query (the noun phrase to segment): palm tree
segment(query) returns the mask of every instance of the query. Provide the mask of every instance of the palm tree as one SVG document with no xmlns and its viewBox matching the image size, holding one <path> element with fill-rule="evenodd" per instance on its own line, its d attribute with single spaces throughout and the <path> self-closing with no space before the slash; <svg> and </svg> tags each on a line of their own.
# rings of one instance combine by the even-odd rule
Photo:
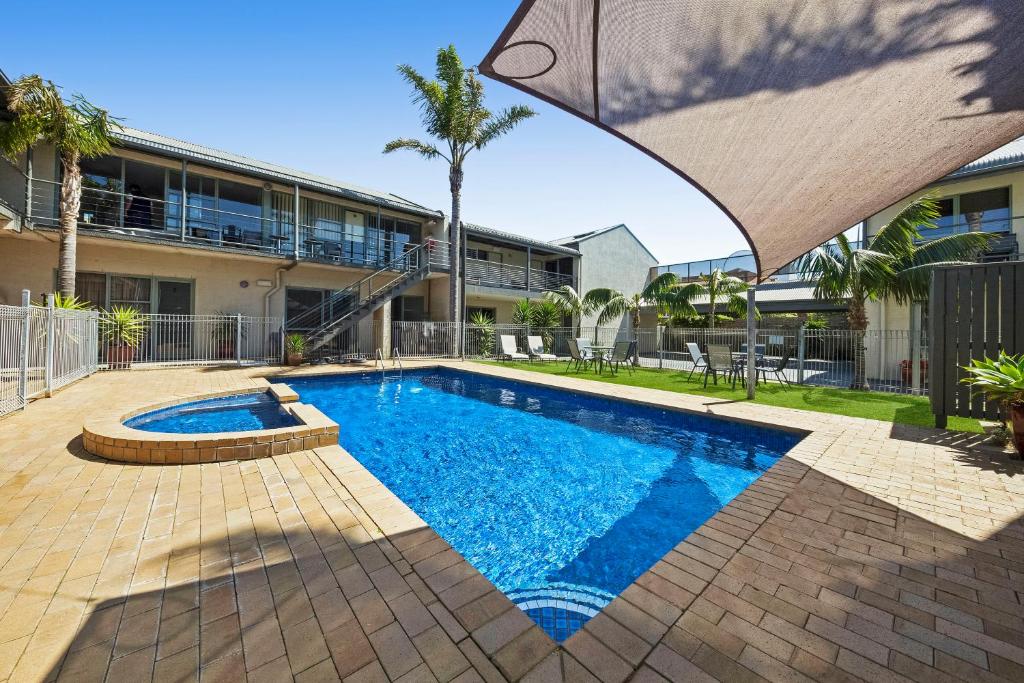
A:
<svg viewBox="0 0 1024 683">
<path fill-rule="evenodd" d="M 63 297 L 75 297 L 75 287 L 77 224 L 80 206 L 82 183 L 80 160 L 105 154 L 111 150 L 113 132 L 120 127 L 107 111 L 91 104 L 80 95 L 75 95 L 67 102 L 55 84 L 35 74 L 18 79 L 4 90 L 8 110 L 14 115 L 10 121 L 0 121 L 0 153 L 13 158 L 28 150 L 40 142 L 53 145 L 62 165 L 62 176 L 59 206 L 60 212 L 59 223 L 60 237 L 58 271 L 58 288 Z"/>
<path fill-rule="evenodd" d="M 906 206 L 859 248 L 855 248 L 843 234 L 837 235 L 835 243 L 821 246 L 805 255 L 797 264 L 804 278 L 816 280 L 814 295 L 818 299 L 836 302 L 848 301 L 847 317 L 850 329 L 856 333 L 854 348 L 854 368 L 851 388 L 867 390 L 869 386 L 866 378 L 864 333 L 868 326 L 866 301 L 890 298 L 901 304 L 927 298 L 932 268 L 937 266 L 970 262 L 986 250 L 992 235 L 987 233 L 971 232 L 947 236 L 921 243 L 923 231 L 937 228 L 933 220 L 941 215 L 934 195 L 924 195 Z"/>
<path fill-rule="evenodd" d="M 680 293 L 685 292 L 686 299 L 691 299 L 695 297 L 708 298 L 708 327 L 714 329 L 716 320 L 716 310 L 719 304 L 723 304 L 728 311 L 736 317 L 746 316 L 747 304 L 745 293 L 750 287 L 749 283 L 737 277 L 728 275 L 720 269 L 715 268 L 711 273 L 701 276 L 697 282 L 681 285 Z"/>
<path fill-rule="evenodd" d="M 630 315 L 634 341 L 639 341 L 640 313 L 644 306 L 651 304 L 660 305 L 667 300 L 678 280 L 673 273 L 664 273 L 650 282 L 642 292 L 629 295 L 610 288 L 596 288 L 588 291 L 584 298 L 591 311 L 599 311 L 596 326 L 598 327 L 616 318 L 626 315 Z"/>
<path fill-rule="evenodd" d="M 545 300 L 551 302 L 563 315 L 568 316 L 576 321 L 575 326 L 576 336 L 579 337 L 582 323 L 582 318 L 592 312 L 592 303 L 582 296 L 570 285 L 563 285 L 554 290 L 546 291 L 543 296 Z"/>
<path fill-rule="evenodd" d="M 409 138 L 399 138 L 386 143 L 384 153 L 404 149 L 416 152 L 427 159 L 443 158 L 449 165 L 449 182 L 452 199 L 450 241 L 450 285 L 449 308 L 452 322 L 459 322 L 461 318 L 460 289 L 461 266 L 459 257 L 461 240 L 461 194 L 465 158 L 471 151 L 481 149 L 536 113 L 525 105 L 518 105 L 493 113 L 485 108 L 483 84 L 475 77 L 473 70 L 465 68 L 453 45 L 438 50 L 436 62 L 436 80 L 429 81 L 411 66 L 402 64 L 397 70 L 413 89 L 413 102 L 419 106 L 423 125 L 429 135 L 441 144 Z"/>
</svg>

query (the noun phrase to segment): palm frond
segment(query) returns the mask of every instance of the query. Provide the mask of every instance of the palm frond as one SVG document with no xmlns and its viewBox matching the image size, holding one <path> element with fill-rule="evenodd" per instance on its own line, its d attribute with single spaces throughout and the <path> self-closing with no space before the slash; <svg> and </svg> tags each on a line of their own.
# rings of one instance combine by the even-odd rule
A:
<svg viewBox="0 0 1024 683">
<path fill-rule="evenodd" d="M 869 244 L 865 245 L 870 250 L 890 255 L 899 258 L 911 254 L 914 250 L 915 241 L 921 238 L 921 230 L 934 228 L 934 220 L 941 215 L 935 195 L 929 193 L 919 197 L 905 206 L 872 237 Z"/>
<path fill-rule="evenodd" d="M 418 140 L 407 138 L 401 138 L 390 141 L 386 144 L 383 151 L 385 154 L 393 152 L 397 150 L 406 150 L 415 151 L 425 158 L 430 159 L 440 157 L 450 161 L 450 159 L 435 146 Z"/>
<path fill-rule="evenodd" d="M 477 149 L 481 149 L 494 140 L 513 130 L 520 123 L 538 114 L 529 107 L 524 105 L 515 105 L 497 113 L 482 125 L 477 135 L 475 145 Z"/>
<path fill-rule="evenodd" d="M 544 300 L 552 302 L 563 314 L 577 317 L 587 315 L 592 312 L 590 305 L 572 286 L 565 284 L 553 290 L 546 291 L 543 295 Z"/>
</svg>

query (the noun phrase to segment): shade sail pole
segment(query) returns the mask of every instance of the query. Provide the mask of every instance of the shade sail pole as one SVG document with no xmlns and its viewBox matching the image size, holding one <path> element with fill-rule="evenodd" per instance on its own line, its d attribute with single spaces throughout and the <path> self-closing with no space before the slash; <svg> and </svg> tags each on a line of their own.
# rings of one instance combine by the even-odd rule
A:
<svg viewBox="0 0 1024 683">
<path fill-rule="evenodd" d="M 755 398 L 757 373 L 756 368 L 756 339 L 757 329 L 756 325 L 755 286 L 750 286 L 747 291 L 747 349 L 746 368 L 747 380 L 746 384 L 747 392 L 747 398 L 751 400 Z"/>
</svg>

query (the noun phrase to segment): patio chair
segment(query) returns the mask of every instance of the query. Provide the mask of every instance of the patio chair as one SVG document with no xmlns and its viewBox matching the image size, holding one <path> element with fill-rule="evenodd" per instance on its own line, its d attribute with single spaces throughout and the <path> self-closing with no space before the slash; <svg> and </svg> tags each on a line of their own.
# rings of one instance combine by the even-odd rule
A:
<svg viewBox="0 0 1024 683">
<path fill-rule="evenodd" d="M 692 361 L 693 365 L 689 374 L 687 380 L 691 379 L 694 372 L 699 369 L 703 373 L 707 366 L 705 355 L 700 351 L 698 345 L 693 342 L 687 342 L 686 346 Z"/>
<path fill-rule="evenodd" d="M 772 364 L 767 363 L 763 360 L 755 366 L 755 377 L 762 377 L 766 383 L 770 372 L 774 375 L 776 379 L 786 389 L 791 383 L 784 373 L 785 369 L 792 357 L 794 351 L 788 347 L 777 362 Z"/>
<path fill-rule="evenodd" d="M 704 374 L 704 387 L 706 387 L 709 375 L 713 378 L 714 384 L 717 385 L 718 375 L 720 374 L 727 378 L 732 380 L 732 388 L 735 389 L 737 376 L 736 368 L 733 362 L 731 352 L 728 346 L 708 344 L 707 363 Z"/>
<path fill-rule="evenodd" d="M 528 353 L 531 359 L 535 359 L 543 361 L 557 361 L 557 356 L 553 354 L 545 352 L 542 338 L 539 336 L 527 336 L 527 347 Z"/>
<path fill-rule="evenodd" d="M 500 335 L 501 349 L 501 354 L 497 357 L 502 360 L 530 360 L 530 357 L 526 354 L 519 352 L 514 335 Z"/>
<path fill-rule="evenodd" d="M 570 358 L 566 369 L 566 373 L 575 362 L 577 372 L 582 364 L 584 370 L 586 370 L 587 366 L 593 364 L 595 359 L 592 352 L 588 349 L 581 349 L 578 339 L 571 338 L 567 340 L 570 353 Z"/>
<path fill-rule="evenodd" d="M 621 365 L 625 364 L 630 374 L 633 374 L 633 358 L 636 348 L 636 341 L 616 341 L 612 350 L 604 359 L 612 369 L 613 374 L 617 374 L 618 369 Z"/>
</svg>

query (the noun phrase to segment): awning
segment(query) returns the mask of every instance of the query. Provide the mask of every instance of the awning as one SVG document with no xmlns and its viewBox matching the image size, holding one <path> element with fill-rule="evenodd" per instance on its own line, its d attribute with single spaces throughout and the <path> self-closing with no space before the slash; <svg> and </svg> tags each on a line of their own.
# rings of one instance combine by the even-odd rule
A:
<svg viewBox="0 0 1024 683">
<path fill-rule="evenodd" d="M 1024 133 L 1024 3 L 1020 0 L 689 0 L 525 0 L 479 67 L 482 73 L 534 95 L 595 124 L 646 152 L 700 189 L 725 211 L 748 239 L 763 278 L 849 227 Z M 680 215 L 680 229 L 702 230 Z"/>
</svg>

